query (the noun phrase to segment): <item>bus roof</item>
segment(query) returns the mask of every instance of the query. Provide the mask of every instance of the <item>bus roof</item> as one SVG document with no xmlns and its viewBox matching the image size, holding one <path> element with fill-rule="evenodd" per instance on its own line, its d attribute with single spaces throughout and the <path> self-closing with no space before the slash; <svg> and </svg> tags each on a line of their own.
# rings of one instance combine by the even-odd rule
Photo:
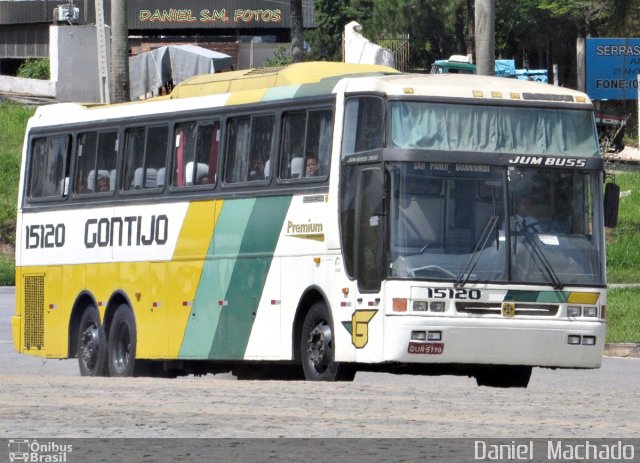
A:
<svg viewBox="0 0 640 463">
<path fill-rule="evenodd" d="M 263 92 L 271 88 L 296 85 L 315 84 L 328 79 L 335 83 L 335 79 L 329 78 L 341 78 L 351 75 L 373 74 L 377 75 L 396 74 L 400 72 L 387 66 L 331 62 L 304 62 L 277 68 L 266 68 L 201 75 L 189 79 L 176 86 L 170 95 L 170 99 L 228 93 L 243 92 L 248 91 Z"/>
<path fill-rule="evenodd" d="M 384 66 L 321 62 L 294 64 L 283 68 L 261 69 L 196 76 L 178 85 L 170 95 L 147 100 L 113 105 L 85 105 L 73 103 L 63 103 L 40 107 L 30 122 L 31 126 L 43 126 L 104 120 L 122 117 L 132 117 L 201 108 L 209 108 L 330 94 L 334 92 L 375 92 L 393 96 L 413 96 L 493 100 L 520 102 L 531 101 L 592 104 L 589 98 L 583 93 L 565 88 L 521 80 L 472 75 L 440 74 L 402 74 L 395 70 Z"/>
</svg>

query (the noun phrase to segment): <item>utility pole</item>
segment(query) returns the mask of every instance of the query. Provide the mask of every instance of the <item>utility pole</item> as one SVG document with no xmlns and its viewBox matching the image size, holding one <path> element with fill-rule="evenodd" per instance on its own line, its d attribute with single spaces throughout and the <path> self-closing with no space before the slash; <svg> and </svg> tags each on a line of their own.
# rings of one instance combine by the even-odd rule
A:
<svg viewBox="0 0 640 463">
<path fill-rule="evenodd" d="M 495 75 L 495 0 L 475 0 L 475 33 L 476 43 L 475 47 L 476 55 L 476 67 L 478 75 Z"/>
<path fill-rule="evenodd" d="M 111 53 L 112 101 L 115 103 L 129 101 L 130 97 L 129 72 L 129 56 L 127 0 L 111 0 L 111 28 L 112 32 Z"/>
<path fill-rule="evenodd" d="M 103 0 L 95 0 L 96 31 L 97 37 L 97 48 L 98 70 L 100 97 L 101 103 L 111 104 L 111 101 L 109 79 L 108 56 L 107 58 L 106 38 L 104 14 L 104 7 Z"/>
</svg>

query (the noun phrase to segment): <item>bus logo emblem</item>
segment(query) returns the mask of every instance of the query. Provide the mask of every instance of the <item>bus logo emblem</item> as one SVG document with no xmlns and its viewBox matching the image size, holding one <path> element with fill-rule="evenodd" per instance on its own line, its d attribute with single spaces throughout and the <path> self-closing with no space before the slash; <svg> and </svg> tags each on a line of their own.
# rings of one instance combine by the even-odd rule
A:
<svg viewBox="0 0 640 463">
<path fill-rule="evenodd" d="M 515 303 L 509 302 L 503 302 L 501 308 L 502 316 L 507 317 L 513 317 L 515 316 L 516 306 L 515 308 Z"/>
<path fill-rule="evenodd" d="M 368 324 L 378 311 L 379 310 L 357 310 L 353 313 L 351 321 L 342 322 L 345 327 L 352 337 L 352 344 L 359 349 L 364 348 L 368 342 Z"/>
</svg>

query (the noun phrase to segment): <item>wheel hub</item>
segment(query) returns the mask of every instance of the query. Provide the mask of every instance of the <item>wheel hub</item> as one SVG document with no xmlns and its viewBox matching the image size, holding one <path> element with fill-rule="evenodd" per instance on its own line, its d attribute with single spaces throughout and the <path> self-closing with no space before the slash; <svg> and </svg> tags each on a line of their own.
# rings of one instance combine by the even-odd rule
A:
<svg viewBox="0 0 640 463">
<path fill-rule="evenodd" d="M 330 326 L 324 324 L 319 324 L 311 331 L 308 342 L 308 348 L 309 358 L 317 370 L 323 370 L 330 361 L 332 337 Z"/>
<path fill-rule="evenodd" d="M 85 365 L 90 369 L 95 365 L 99 346 L 99 335 L 97 327 L 93 326 L 89 326 L 82 334 L 81 341 L 81 350 L 80 354 Z"/>
</svg>

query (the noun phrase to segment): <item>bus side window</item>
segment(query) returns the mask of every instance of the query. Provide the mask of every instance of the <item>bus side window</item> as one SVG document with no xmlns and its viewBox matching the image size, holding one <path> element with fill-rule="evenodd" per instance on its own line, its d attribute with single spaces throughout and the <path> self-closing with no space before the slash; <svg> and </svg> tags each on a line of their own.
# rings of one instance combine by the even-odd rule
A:
<svg viewBox="0 0 640 463">
<path fill-rule="evenodd" d="M 158 171 L 162 176 L 166 161 L 166 151 L 168 132 L 167 126 L 128 129 L 125 136 L 125 168 L 122 188 L 126 190 L 135 190 L 154 189 L 164 186 L 158 184 Z"/>
<path fill-rule="evenodd" d="M 192 122 L 178 125 L 176 129 L 174 148 L 172 187 L 215 184 L 219 145 L 220 123 L 216 121 L 201 123 Z"/>
<path fill-rule="evenodd" d="M 290 179 L 306 177 L 326 177 L 328 173 L 330 160 L 332 140 L 333 115 L 331 110 L 313 110 L 292 112 L 285 114 L 283 119 L 282 138 L 280 150 L 280 179 Z"/>
<path fill-rule="evenodd" d="M 280 153 L 280 179 L 288 179 L 300 177 L 302 173 L 304 138 L 305 134 L 306 116 L 306 112 L 291 112 L 285 114 L 283 118 L 282 139 Z"/>
<path fill-rule="evenodd" d="M 61 198 L 67 195 L 68 191 L 68 180 L 70 137 L 66 135 L 36 139 L 33 141 L 30 163 L 28 194 L 29 199 L 36 199 L 60 197 Z"/>
<path fill-rule="evenodd" d="M 347 100 L 345 110 L 344 123 L 342 156 L 348 155 L 353 153 L 371 150 L 381 148 L 383 145 L 384 128 L 383 123 L 384 105 L 382 99 L 377 97 L 360 97 Z"/>
<path fill-rule="evenodd" d="M 273 135 L 275 120 L 273 115 L 261 115 L 263 116 L 243 117 L 230 119 L 228 129 L 227 153 L 225 171 L 225 182 L 229 184 L 268 179 L 264 170 L 271 157 Z"/>
<path fill-rule="evenodd" d="M 76 157 L 76 166 L 74 190 L 77 195 L 81 195 L 89 193 L 103 193 L 113 191 L 115 187 L 118 146 L 118 131 L 96 133 L 92 132 L 80 134 L 78 138 Z"/>
</svg>

